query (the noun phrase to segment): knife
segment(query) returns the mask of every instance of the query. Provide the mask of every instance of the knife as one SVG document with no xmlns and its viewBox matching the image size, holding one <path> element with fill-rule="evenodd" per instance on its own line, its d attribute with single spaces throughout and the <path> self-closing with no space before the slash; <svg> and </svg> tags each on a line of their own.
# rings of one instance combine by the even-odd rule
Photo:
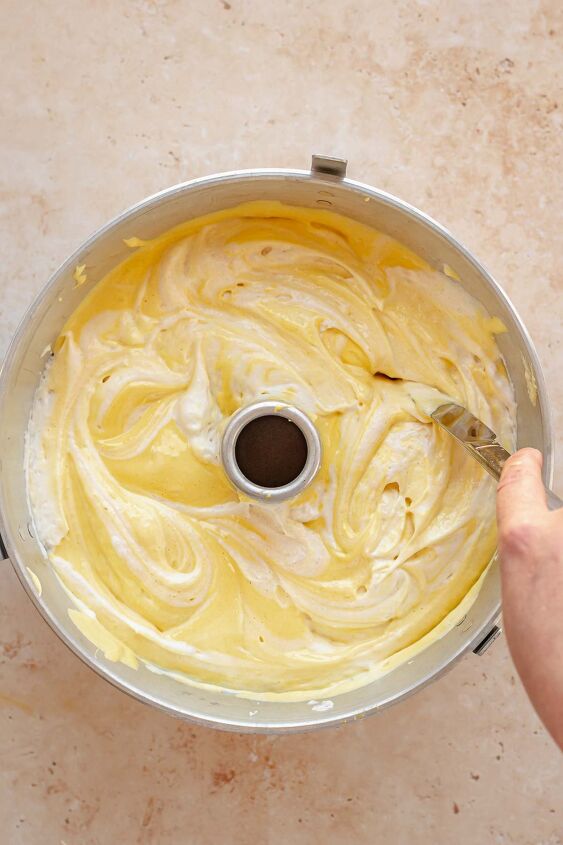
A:
<svg viewBox="0 0 563 845">
<path fill-rule="evenodd" d="M 454 403 L 447 403 L 439 406 L 430 415 L 434 421 L 455 438 L 498 482 L 505 463 L 511 454 L 497 441 L 496 434 L 487 426 L 464 407 Z M 563 507 L 563 501 L 550 490 L 546 488 L 547 505 L 549 510 L 555 510 Z"/>
</svg>

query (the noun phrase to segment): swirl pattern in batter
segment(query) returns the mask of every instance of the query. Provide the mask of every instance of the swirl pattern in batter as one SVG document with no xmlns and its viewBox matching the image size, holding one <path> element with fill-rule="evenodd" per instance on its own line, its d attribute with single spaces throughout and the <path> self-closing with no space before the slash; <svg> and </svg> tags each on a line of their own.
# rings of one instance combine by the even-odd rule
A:
<svg viewBox="0 0 563 845">
<path fill-rule="evenodd" d="M 253 203 L 190 222 L 141 246 L 94 287 L 64 327 L 36 396 L 27 440 L 28 487 L 36 528 L 56 572 L 79 608 L 71 613 L 79 627 L 113 658 L 181 673 L 187 680 L 255 694 L 304 697 L 365 684 L 411 646 L 454 620 L 456 608 L 485 570 L 495 548 L 494 485 L 481 468 L 435 425 L 413 399 L 413 385 L 431 386 L 458 400 L 495 429 L 508 448 L 513 444 L 514 397 L 494 336 L 504 327 L 452 280 L 388 237 L 336 214 L 269 203 Z M 243 499 L 229 484 L 220 462 L 220 439 L 228 418 L 239 406 L 269 398 L 298 406 L 316 422 L 323 445 L 323 465 L 313 484 L 294 501 L 268 506 Z"/>
</svg>

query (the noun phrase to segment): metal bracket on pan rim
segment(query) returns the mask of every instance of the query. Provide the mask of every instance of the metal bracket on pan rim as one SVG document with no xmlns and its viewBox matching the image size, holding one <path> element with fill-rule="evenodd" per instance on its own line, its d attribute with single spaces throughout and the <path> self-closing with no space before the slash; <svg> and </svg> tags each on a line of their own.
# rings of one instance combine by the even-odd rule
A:
<svg viewBox="0 0 563 845">
<path fill-rule="evenodd" d="M 346 176 L 347 164 L 347 160 L 335 157 L 325 156 L 313 154 L 311 166 L 311 173 L 316 176 L 327 179 L 342 179 Z"/>
<path fill-rule="evenodd" d="M 0 561 L 9 559 L 9 556 L 1 535 L 0 536 Z"/>
<path fill-rule="evenodd" d="M 476 655 L 481 656 L 486 652 L 495 640 L 499 637 L 503 630 L 498 625 L 494 625 L 476 647 L 474 647 L 473 651 Z"/>
</svg>

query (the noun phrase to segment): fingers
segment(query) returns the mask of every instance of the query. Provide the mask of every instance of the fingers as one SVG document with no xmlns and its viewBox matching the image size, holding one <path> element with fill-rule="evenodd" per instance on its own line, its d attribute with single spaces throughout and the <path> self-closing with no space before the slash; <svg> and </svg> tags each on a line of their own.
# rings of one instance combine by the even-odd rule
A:
<svg viewBox="0 0 563 845">
<path fill-rule="evenodd" d="M 543 460 L 540 452 L 531 448 L 524 448 L 517 452 L 508 459 L 503 470 L 497 489 L 497 516 L 499 533 L 503 534 L 508 526 L 529 524 L 539 520 L 546 512 L 546 496 L 541 474 Z"/>
</svg>

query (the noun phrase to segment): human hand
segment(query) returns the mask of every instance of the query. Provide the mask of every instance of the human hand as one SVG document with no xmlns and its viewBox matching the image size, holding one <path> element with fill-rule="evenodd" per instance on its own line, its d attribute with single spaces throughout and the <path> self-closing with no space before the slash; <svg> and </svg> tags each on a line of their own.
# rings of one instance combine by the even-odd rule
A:
<svg viewBox="0 0 563 845">
<path fill-rule="evenodd" d="M 504 626 L 512 658 L 531 701 L 541 719 L 563 751 L 563 510 L 549 511 L 546 505 L 546 493 L 541 479 L 542 455 L 536 449 L 526 448 L 518 451 L 507 460 L 497 490 L 497 514 L 502 584 Z"/>
</svg>

